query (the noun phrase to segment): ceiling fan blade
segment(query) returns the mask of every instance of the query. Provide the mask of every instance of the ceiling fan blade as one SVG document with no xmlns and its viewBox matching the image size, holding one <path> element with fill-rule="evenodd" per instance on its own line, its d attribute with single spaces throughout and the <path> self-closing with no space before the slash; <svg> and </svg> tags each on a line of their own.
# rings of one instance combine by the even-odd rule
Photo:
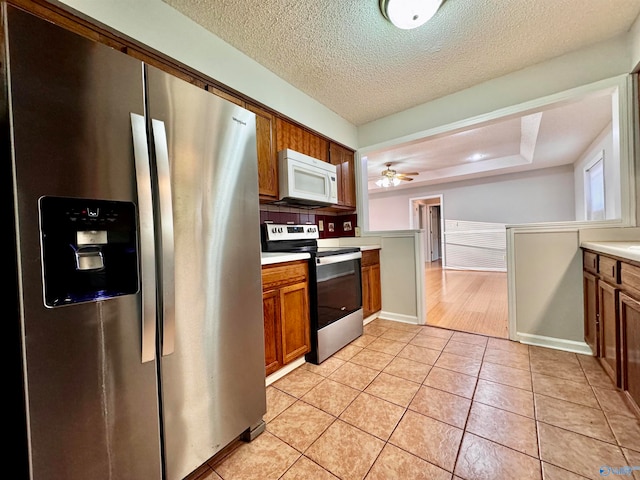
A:
<svg viewBox="0 0 640 480">
<path fill-rule="evenodd" d="M 404 177 L 400 175 L 399 175 L 395 177 L 399 179 L 399 180 L 406 181 L 411 181 L 414 179 L 410 177 Z"/>
<path fill-rule="evenodd" d="M 398 173 L 397 176 L 414 176 L 419 175 L 419 172 L 406 172 L 402 173 Z"/>
</svg>

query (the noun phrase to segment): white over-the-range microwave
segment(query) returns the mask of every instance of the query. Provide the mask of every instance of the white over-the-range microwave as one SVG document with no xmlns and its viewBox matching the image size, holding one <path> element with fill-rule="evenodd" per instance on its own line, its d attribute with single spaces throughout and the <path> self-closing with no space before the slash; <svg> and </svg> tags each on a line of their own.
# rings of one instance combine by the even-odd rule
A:
<svg viewBox="0 0 640 480">
<path fill-rule="evenodd" d="M 279 152 L 279 199 L 277 203 L 313 207 L 329 206 L 337 203 L 337 171 L 336 166 L 331 164 L 290 149 L 284 149 Z"/>
</svg>

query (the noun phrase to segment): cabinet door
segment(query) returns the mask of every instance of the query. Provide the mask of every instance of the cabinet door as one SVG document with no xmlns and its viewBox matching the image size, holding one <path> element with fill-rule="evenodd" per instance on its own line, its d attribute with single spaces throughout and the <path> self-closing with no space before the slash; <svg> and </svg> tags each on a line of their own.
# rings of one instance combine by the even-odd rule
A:
<svg viewBox="0 0 640 480">
<path fill-rule="evenodd" d="M 281 333 L 283 357 L 283 363 L 286 364 L 310 351 L 308 287 L 306 282 L 287 286 L 280 289 L 281 321 Z"/>
<path fill-rule="evenodd" d="M 328 144 L 327 140 L 297 125 L 278 117 L 276 119 L 276 150 L 290 149 L 310 156 L 317 159 L 328 162 Z"/>
<path fill-rule="evenodd" d="M 355 175 L 355 161 L 353 152 L 346 151 L 341 167 L 342 171 L 343 195 L 343 205 L 349 207 L 356 208 L 356 198 Z"/>
<path fill-rule="evenodd" d="M 618 299 L 619 293 L 618 289 L 603 281 L 597 281 L 599 317 L 600 321 L 600 352 L 601 362 L 604 368 L 613 380 L 617 386 L 621 386 L 620 377 L 620 359 L 619 348 L 620 344 L 619 333 Z"/>
<path fill-rule="evenodd" d="M 264 326 L 265 348 L 265 363 L 266 375 L 269 375 L 283 366 L 281 343 L 281 324 L 280 313 L 281 309 L 280 304 L 280 294 L 279 290 L 272 290 L 263 293 L 263 310 Z"/>
<path fill-rule="evenodd" d="M 622 387 L 627 393 L 635 404 L 636 408 L 640 403 L 640 302 L 621 292 L 619 300 L 619 308 L 621 328 L 622 358 L 621 371 L 622 369 Z"/>
<path fill-rule="evenodd" d="M 381 310 L 381 293 L 380 270 L 380 264 L 375 264 L 370 267 L 369 283 L 370 293 L 371 309 L 376 312 Z"/>
<path fill-rule="evenodd" d="M 600 355 L 599 348 L 599 327 L 598 304 L 597 277 L 587 271 L 583 271 L 584 312 L 584 335 L 585 341 L 589 346 L 596 357 Z"/>
<path fill-rule="evenodd" d="M 353 152 L 341 146 L 334 143 L 330 143 L 329 148 L 329 155 L 330 163 L 336 166 L 337 170 L 338 200 L 338 205 L 355 208 L 356 206 L 355 183 L 355 164 Z"/>
<path fill-rule="evenodd" d="M 362 294 L 363 312 L 363 316 L 365 319 L 373 313 L 372 307 L 371 296 L 370 278 L 371 272 L 371 266 L 365 266 L 367 267 L 362 267 L 361 272 Z"/>
<path fill-rule="evenodd" d="M 272 201 L 278 199 L 278 160 L 274 136 L 274 116 L 269 112 L 255 105 L 247 104 L 246 108 L 256 114 L 256 135 L 258 162 L 259 194 L 261 201 Z"/>
</svg>

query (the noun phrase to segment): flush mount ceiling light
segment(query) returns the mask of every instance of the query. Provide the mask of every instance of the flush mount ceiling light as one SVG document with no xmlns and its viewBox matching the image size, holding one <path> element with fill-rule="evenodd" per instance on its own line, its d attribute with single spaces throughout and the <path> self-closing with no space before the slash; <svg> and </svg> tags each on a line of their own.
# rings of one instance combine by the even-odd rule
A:
<svg viewBox="0 0 640 480">
<path fill-rule="evenodd" d="M 485 154 L 481 153 L 474 153 L 474 154 L 468 157 L 467 157 L 469 161 L 473 161 L 473 162 L 481 160 L 485 158 L 486 156 Z"/>
<path fill-rule="evenodd" d="M 380 0 L 380 8 L 383 14 L 392 24 L 401 29 L 412 29 L 421 26 L 434 16 L 443 1 L 444 0 Z"/>
</svg>

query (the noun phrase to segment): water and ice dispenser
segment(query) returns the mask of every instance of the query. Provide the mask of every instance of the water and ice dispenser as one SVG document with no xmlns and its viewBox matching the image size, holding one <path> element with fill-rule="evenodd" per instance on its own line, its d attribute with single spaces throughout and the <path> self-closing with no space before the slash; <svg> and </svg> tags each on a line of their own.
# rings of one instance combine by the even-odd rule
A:
<svg viewBox="0 0 640 480">
<path fill-rule="evenodd" d="M 139 285 L 135 205 L 131 202 L 96 200 L 45 196 L 40 199 L 39 205 L 43 263 L 44 295 L 46 306 L 51 307 L 100 300 L 117 296 L 136 293 Z"/>
</svg>

